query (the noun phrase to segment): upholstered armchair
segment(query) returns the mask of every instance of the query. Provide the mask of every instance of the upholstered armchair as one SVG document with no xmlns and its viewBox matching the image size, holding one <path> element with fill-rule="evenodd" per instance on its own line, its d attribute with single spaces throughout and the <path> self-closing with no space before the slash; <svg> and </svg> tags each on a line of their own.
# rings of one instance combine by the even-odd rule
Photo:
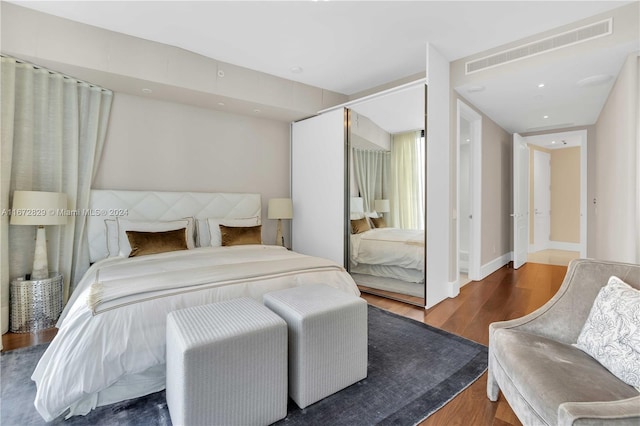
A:
<svg viewBox="0 0 640 426">
<path fill-rule="evenodd" d="M 500 390 L 524 426 L 535 425 L 640 425 L 640 394 L 638 390 L 618 378 L 588 354 L 574 346 L 590 313 L 593 303 L 601 288 L 605 286 L 611 276 L 617 276 L 635 289 L 640 289 L 640 265 L 627 264 L 583 259 L 571 262 L 561 287 L 551 300 L 537 310 L 526 316 L 508 321 L 492 323 L 489 330 L 489 358 L 487 392 L 490 401 L 497 401 Z"/>
</svg>

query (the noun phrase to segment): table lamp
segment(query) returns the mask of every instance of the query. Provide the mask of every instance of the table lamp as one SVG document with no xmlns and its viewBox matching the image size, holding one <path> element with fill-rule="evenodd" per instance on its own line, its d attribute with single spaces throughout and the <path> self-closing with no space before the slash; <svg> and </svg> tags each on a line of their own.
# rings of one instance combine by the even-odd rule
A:
<svg viewBox="0 0 640 426">
<path fill-rule="evenodd" d="M 350 200 L 350 212 L 353 213 L 364 213 L 364 207 L 363 198 L 361 197 L 351 197 Z"/>
<path fill-rule="evenodd" d="M 284 246 L 284 242 L 282 232 L 282 228 L 281 219 L 292 219 L 293 215 L 292 200 L 288 198 L 277 198 L 273 199 L 270 199 L 268 205 L 268 219 L 277 219 L 278 221 L 277 227 L 276 244 L 280 246 Z"/>
<path fill-rule="evenodd" d="M 67 210 L 67 197 L 65 193 L 46 192 L 36 191 L 15 191 L 13 195 L 12 215 L 11 216 L 10 224 L 15 225 L 37 225 L 36 242 L 31 280 L 47 279 L 49 275 L 47 253 L 45 225 L 62 225 L 67 223 L 67 217 L 60 210 Z"/>
<path fill-rule="evenodd" d="M 380 199 L 378 200 L 374 200 L 374 210 L 378 213 L 386 213 L 390 212 L 390 203 L 388 199 Z"/>
</svg>

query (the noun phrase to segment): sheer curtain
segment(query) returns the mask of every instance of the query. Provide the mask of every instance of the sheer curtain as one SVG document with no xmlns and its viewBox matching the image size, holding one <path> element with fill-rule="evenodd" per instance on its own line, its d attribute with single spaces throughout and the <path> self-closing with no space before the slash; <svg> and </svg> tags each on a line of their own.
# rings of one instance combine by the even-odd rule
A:
<svg viewBox="0 0 640 426">
<path fill-rule="evenodd" d="M 419 131 L 393 135 L 391 154 L 391 181 L 389 198 L 391 207 L 390 218 L 391 226 L 406 229 L 424 229 L 424 169 L 425 165 L 424 158 L 424 141 Z"/>
<path fill-rule="evenodd" d="M 12 195 L 15 190 L 63 192 L 67 194 L 69 209 L 80 211 L 88 208 L 90 188 L 99 162 L 105 138 L 113 94 L 111 91 L 8 57 L 2 57 L 1 80 L 1 168 L 0 209 L 5 211 L 11 207 Z M 47 231 L 49 267 L 64 275 L 65 299 L 89 266 L 88 247 L 85 231 L 86 215 L 69 216 L 69 222 L 63 226 L 49 226 Z M 35 226 L 9 226 L 9 215 L 2 214 L 0 226 L 0 243 L 2 248 L 0 268 L 1 286 L 0 298 L 2 310 L 0 324 L 3 334 L 8 328 L 10 279 L 29 273 L 33 262 Z"/>
<path fill-rule="evenodd" d="M 360 195 L 363 199 L 364 209 L 366 213 L 374 210 L 374 199 L 381 199 L 387 195 L 388 191 L 388 177 L 390 165 L 390 153 L 386 151 L 376 150 L 362 150 L 353 148 L 353 154 L 355 175 Z"/>
</svg>

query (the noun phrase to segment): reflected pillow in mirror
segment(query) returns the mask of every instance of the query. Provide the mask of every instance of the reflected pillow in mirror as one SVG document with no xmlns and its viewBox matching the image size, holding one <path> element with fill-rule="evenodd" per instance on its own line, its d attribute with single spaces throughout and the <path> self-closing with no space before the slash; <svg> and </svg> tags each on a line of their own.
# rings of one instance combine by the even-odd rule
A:
<svg viewBox="0 0 640 426">
<path fill-rule="evenodd" d="M 372 217 L 370 219 L 373 224 L 373 227 L 376 228 L 384 228 L 388 227 L 384 218 L 382 217 L 378 217 L 376 218 Z"/>
<path fill-rule="evenodd" d="M 244 227 L 236 227 L 221 225 L 219 225 L 222 246 L 244 245 L 253 244 L 262 244 L 261 235 L 261 225 Z"/>
<path fill-rule="evenodd" d="M 131 250 L 129 257 L 133 257 L 188 249 L 186 238 L 186 228 L 182 228 L 174 230 L 158 232 L 130 231 L 126 231 L 127 236 Z"/>
<path fill-rule="evenodd" d="M 366 217 L 364 218 L 355 220 L 351 220 L 351 225 L 352 233 L 355 234 L 361 233 L 370 230 L 371 228 L 368 221 Z"/>
</svg>

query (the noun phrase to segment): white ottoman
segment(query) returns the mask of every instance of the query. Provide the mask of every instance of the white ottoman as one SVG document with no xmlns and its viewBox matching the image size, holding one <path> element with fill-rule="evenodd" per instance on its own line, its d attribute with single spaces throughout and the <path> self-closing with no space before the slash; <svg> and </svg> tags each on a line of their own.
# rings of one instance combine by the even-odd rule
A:
<svg viewBox="0 0 640 426">
<path fill-rule="evenodd" d="M 172 423 L 177 425 L 267 425 L 285 417 L 287 413 L 287 325 L 281 318 L 253 299 L 242 298 L 170 312 L 167 318 L 166 397 Z"/>
<path fill-rule="evenodd" d="M 279 315 L 287 322 L 289 334 L 289 395 L 300 408 L 304 408 L 338 391 L 367 377 L 367 303 L 358 297 L 325 285 L 310 285 L 281 290 L 265 294 L 264 304 Z"/>
</svg>

